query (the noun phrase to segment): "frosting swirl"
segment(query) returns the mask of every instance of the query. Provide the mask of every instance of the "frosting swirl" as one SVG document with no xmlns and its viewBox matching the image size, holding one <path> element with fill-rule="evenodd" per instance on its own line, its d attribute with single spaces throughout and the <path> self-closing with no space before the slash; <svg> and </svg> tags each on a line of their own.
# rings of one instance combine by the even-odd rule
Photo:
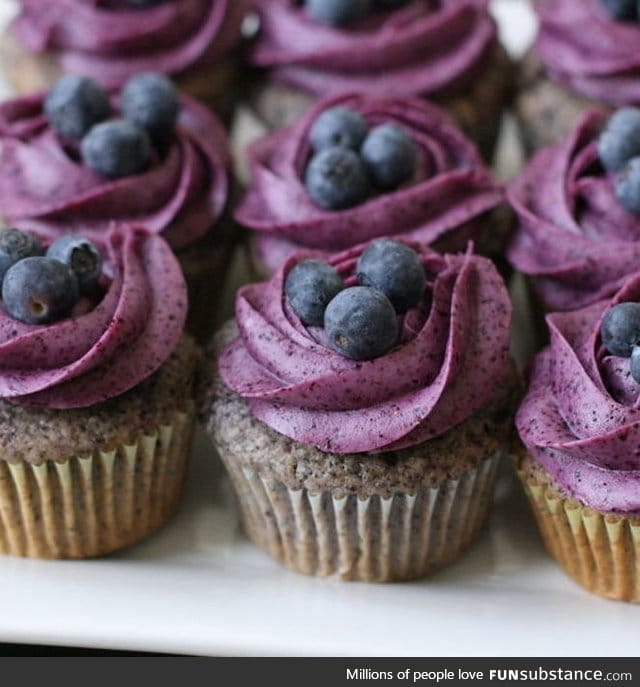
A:
<svg viewBox="0 0 640 687">
<path fill-rule="evenodd" d="M 257 66 L 270 69 L 275 79 L 315 95 L 351 91 L 387 94 L 391 96 L 431 95 L 457 92 L 468 84 L 484 69 L 496 42 L 496 27 L 487 10 L 487 0 L 413 0 L 404 8 L 393 11 L 380 11 L 349 29 L 327 26 L 314 20 L 292 0 L 258 0 L 257 8 L 261 16 L 261 26 L 258 39 L 250 55 L 251 62 Z"/>
<path fill-rule="evenodd" d="M 592 99 L 615 105 L 640 103 L 640 54 L 637 48 L 640 37 L 640 27 L 637 23 L 617 21 L 612 18 L 600 0 L 539 0 L 534 4 L 540 23 L 536 46 L 537 51 L 544 63 L 550 76 L 572 90 Z"/>
<path fill-rule="evenodd" d="M 43 94 L 0 103 L 0 164 L 4 172 L 0 176 L 0 212 L 19 228 L 32 229 L 44 234 L 56 235 L 73 227 L 89 238 L 99 238 L 112 223 L 141 224 L 154 233 L 161 233 L 176 250 L 189 245 L 209 232 L 224 210 L 229 190 L 228 169 L 230 165 L 226 135 L 220 123 L 208 109 L 186 96 L 182 96 L 179 120 L 170 145 L 162 156 L 156 155 L 147 172 L 115 180 L 109 180 L 83 165 L 76 154 L 66 148 L 43 114 Z M 117 98 L 113 95 L 112 104 L 117 108 Z"/>
<path fill-rule="evenodd" d="M 522 440 L 533 456 L 565 491 L 588 506 L 602 512 L 640 512 L 640 387 L 631 377 L 628 359 L 610 355 L 602 346 L 599 333 L 602 319 L 609 308 L 621 302 L 640 301 L 640 277 L 636 274 L 630 278 L 611 300 L 604 300 L 580 310 L 569 313 L 555 313 L 547 317 L 551 336 L 550 346 L 537 356 L 533 369 L 530 387 L 516 417 L 516 424 Z"/>
<path fill-rule="evenodd" d="M 344 95 L 319 102 L 296 124 L 257 141 L 249 149 L 252 183 L 235 214 L 238 222 L 260 233 L 259 248 L 272 268 L 278 267 L 284 257 L 301 247 L 337 251 L 380 236 L 401 235 L 429 244 L 446 240 L 449 251 L 463 249 L 469 239 L 474 238 L 474 229 L 480 229 L 479 217 L 498 206 L 503 201 L 503 194 L 475 148 L 438 108 L 417 100 L 395 100 L 359 95 Z M 351 209 L 336 212 L 323 210 L 312 201 L 304 184 L 304 170 L 310 154 L 309 131 L 321 111 L 337 105 L 345 106 L 360 112 L 371 125 L 392 122 L 407 130 L 416 144 L 419 160 L 417 178 L 393 192 L 378 195 Z"/>
<path fill-rule="evenodd" d="M 102 300 L 89 312 L 47 325 L 30 325 L 12 319 L 0 303 L 0 397 L 24 405 L 62 409 L 87 407 L 117 396 L 139 384 L 154 372 L 168 359 L 182 337 L 187 307 L 186 286 L 178 263 L 164 240 L 142 229 L 128 228 L 110 232 L 102 246 L 105 254 L 104 276 L 108 282 Z"/>
<path fill-rule="evenodd" d="M 18 36 L 28 49 L 37 53 L 49 51 L 55 55 L 63 71 L 89 75 L 109 87 L 122 85 L 133 74 L 143 71 L 154 71 L 177 75 L 204 64 L 214 63 L 227 55 L 241 40 L 241 24 L 248 9 L 248 0 L 166 0 L 157 5 L 141 9 L 127 7 L 115 0 L 19 0 L 21 11 L 13 26 Z"/>
<path fill-rule="evenodd" d="M 317 253 L 300 253 L 286 262 L 267 284 L 253 284 L 240 289 L 236 303 L 236 317 L 240 335 L 219 358 L 219 370 L 226 385 L 246 400 L 253 415 L 281 434 L 322 450 L 340 453 L 389 451 L 415 445 L 446 432 L 483 407 L 504 384 L 508 371 L 511 306 L 506 288 L 491 262 L 470 254 L 442 256 L 417 244 L 408 244 L 419 251 L 429 279 L 424 302 L 401 318 L 399 344 L 383 357 L 360 363 L 344 357 L 325 344 L 323 328 L 305 328 L 290 308 L 283 293 L 286 276 L 297 262 Z M 364 247 L 360 246 L 327 259 L 345 277 L 347 285 L 355 285 L 355 264 Z"/>
</svg>

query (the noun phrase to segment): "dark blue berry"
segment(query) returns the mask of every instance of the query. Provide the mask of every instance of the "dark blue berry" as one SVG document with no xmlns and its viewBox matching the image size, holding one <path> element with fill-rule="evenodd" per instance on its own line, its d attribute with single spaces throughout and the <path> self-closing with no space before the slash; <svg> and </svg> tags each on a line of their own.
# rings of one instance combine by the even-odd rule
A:
<svg viewBox="0 0 640 687">
<path fill-rule="evenodd" d="M 115 179 L 134 175 L 146 169 L 149 163 L 151 151 L 150 139 L 145 131 L 131 122 L 124 120 L 115 120 L 95 125 L 83 140 L 81 146 L 82 158 L 87 166 L 106 177 Z"/>
<path fill-rule="evenodd" d="M 374 0 L 375 4 L 379 7 L 387 9 L 398 9 L 402 7 L 407 5 L 411 0 Z"/>
<path fill-rule="evenodd" d="M 633 20 L 637 19 L 638 14 L 637 0 L 601 0 L 601 1 L 605 8 L 612 17 L 617 20 Z"/>
<path fill-rule="evenodd" d="M 164 75 L 156 73 L 141 73 L 132 77 L 125 85 L 121 93 L 120 108 L 123 117 L 146 130 L 155 141 L 164 141 L 170 136 L 174 129 L 178 117 L 180 106 L 178 92 L 171 80 Z"/>
<path fill-rule="evenodd" d="M 631 159 L 640 155 L 640 109 L 629 107 L 619 110 L 610 117 L 598 140 L 598 149 L 600 160 L 607 171 L 613 172 L 618 171 Z"/>
<path fill-rule="evenodd" d="M 615 194 L 618 200 L 625 209 L 632 214 L 640 216 L 640 157 L 636 157 L 629 161 L 626 165 L 616 176 L 614 184 Z"/>
<path fill-rule="evenodd" d="M 56 240 L 48 249 L 46 254 L 49 258 L 60 261 L 68 266 L 76 277 L 81 293 L 90 293 L 97 284 L 102 271 L 102 257 L 99 251 L 93 243 L 84 238 L 72 235 L 65 235 Z"/>
<path fill-rule="evenodd" d="M 333 267 L 319 260 L 309 259 L 299 263 L 288 273 L 285 284 L 285 294 L 293 310 L 305 325 L 314 326 L 322 326 L 327 305 L 344 287 L 343 279 Z"/>
<path fill-rule="evenodd" d="M 631 355 L 630 364 L 630 372 L 632 377 L 636 382 L 640 384 L 640 346 L 635 346 L 632 351 Z"/>
<path fill-rule="evenodd" d="M 324 324 L 327 337 L 330 344 L 336 351 L 347 357 L 357 360 L 370 360 L 385 354 L 396 345 L 399 333 L 397 318 L 391 302 L 381 292 L 361 285 L 343 290 L 329 303 L 325 312 Z"/>
<path fill-rule="evenodd" d="M 60 79 L 47 95 L 44 105 L 44 111 L 51 126 L 63 137 L 78 140 L 82 139 L 94 125 L 105 120 L 109 117 L 111 109 L 108 95 L 102 87 L 91 79 L 76 75 L 70 75 Z"/>
<path fill-rule="evenodd" d="M 8 270 L 2 285 L 2 300 L 7 311 L 13 318 L 29 324 L 43 324 L 53 322 L 69 315 L 78 299 L 78 285 L 75 277 L 67 265 L 47 257 L 29 257 L 15 264 Z"/>
<path fill-rule="evenodd" d="M 38 238 L 32 235 L 13 228 L 0 229 L 0 283 L 9 268 L 17 262 L 25 258 L 30 257 L 39 256 L 43 254 L 43 248 Z"/>
<path fill-rule="evenodd" d="M 372 130 L 363 143 L 361 153 L 366 168 L 375 185 L 381 189 L 390 190 L 396 188 L 413 177 L 417 163 L 417 156 L 416 147 L 412 139 L 402 128 L 392 124 L 383 124 Z"/>
<path fill-rule="evenodd" d="M 335 147 L 324 150 L 316 154 L 308 165 L 305 176 L 305 182 L 309 193 L 314 202 L 322 208 L 328 210 L 339 210 L 352 207 L 362 202 L 367 196 L 369 189 L 368 177 L 361 159 L 355 152 L 344 148 Z"/>
<path fill-rule="evenodd" d="M 601 326 L 601 335 L 602 343 L 609 353 L 615 356 L 626 357 L 630 356 L 634 347 L 640 344 L 640 303 L 626 302 L 617 305 L 608 310 L 603 319 Z"/>
<path fill-rule="evenodd" d="M 368 125 L 365 119 L 357 112 L 346 107 L 338 106 L 324 111 L 314 122 L 310 131 L 310 141 L 313 148 L 316 152 L 335 146 L 352 149 L 358 152 L 368 132 Z"/>
<path fill-rule="evenodd" d="M 371 0 L 306 0 L 306 6 L 309 13 L 314 19 L 333 26 L 343 26 L 363 18 L 367 15 L 371 8 Z"/>
</svg>

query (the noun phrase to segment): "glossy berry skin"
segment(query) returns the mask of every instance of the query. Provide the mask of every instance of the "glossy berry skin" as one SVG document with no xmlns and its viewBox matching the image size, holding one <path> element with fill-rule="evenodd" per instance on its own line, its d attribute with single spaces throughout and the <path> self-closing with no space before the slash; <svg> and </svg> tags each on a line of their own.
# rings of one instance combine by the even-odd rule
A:
<svg viewBox="0 0 640 687">
<path fill-rule="evenodd" d="M 306 0 L 305 4 L 308 12 L 314 19 L 327 24 L 338 27 L 343 26 L 363 18 L 367 15 L 371 8 L 371 0 Z"/>
<path fill-rule="evenodd" d="M 2 287 L 2 298 L 6 311 L 15 319 L 30 324 L 44 324 L 54 322 L 69 315 L 79 297 L 77 281 L 67 265 L 47 257 L 31 257 L 20 261 L 11 267 L 5 276 Z"/>
<path fill-rule="evenodd" d="M 121 93 L 120 104 L 120 110 L 123 117 L 146 130 L 153 140 L 165 141 L 173 132 L 178 117 L 180 106 L 178 92 L 171 80 L 162 74 L 148 72 L 135 75 L 126 83 Z"/>
<path fill-rule="evenodd" d="M 620 171 L 630 159 L 640 155 L 640 108 L 627 107 L 619 110 L 610 117 L 598 140 L 598 150 L 600 159 L 605 169 L 610 172 Z"/>
<path fill-rule="evenodd" d="M 392 349 L 397 343 L 399 332 L 397 317 L 391 302 L 381 293 L 374 289 L 362 286 L 343 289 L 329 304 L 325 312 L 324 325 L 329 343 L 333 349 L 344 356 L 359 361 L 370 360 L 383 355 Z"/>
<path fill-rule="evenodd" d="M 294 311 L 305 325 L 312 326 L 322 326 L 327 305 L 344 287 L 344 281 L 337 271 L 330 265 L 319 260 L 310 259 L 298 263 L 288 274 L 285 283 L 285 293 L 288 301 Z"/>
<path fill-rule="evenodd" d="M 353 151 L 338 147 L 332 147 L 318 153 L 311 159 L 305 174 L 305 183 L 310 196 L 317 205 L 326 210 L 340 210 L 352 207 L 362 202 L 367 196 L 369 189 L 369 184 L 366 171 L 360 157 Z"/>
<path fill-rule="evenodd" d="M 368 132 L 368 125 L 365 119 L 358 112 L 346 107 L 338 106 L 326 110 L 317 117 L 310 130 L 310 142 L 315 152 L 336 146 L 358 151 L 366 137 Z"/>
<path fill-rule="evenodd" d="M 640 346 L 634 346 L 631 354 L 630 361 L 630 372 L 632 377 L 636 382 L 640 384 Z"/>
<path fill-rule="evenodd" d="M 358 280 L 362 285 L 374 288 L 382 292 L 392 303 L 397 313 L 403 313 L 419 304 L 424 294 L 426 286 L 426 277 L 423 265 L 417 253 L 408 246 L 396 241 L 383 239 L 374 242 L 363 252 L 358 262 L 357 269 Z"/>
<path fill-rule="evenodd" d="M 617 305 L 608 310 L 603 319 L 601 326 L 601 339 L 603 345 L 611 355 L 623 357 L 630 357 L 634 347 L 640 345 L 640 303 L 626 302 Z"/>
<path fill-rule="evenodd" d="M 632 21 L 638 18 L 638 13 L 637 0 L 601 0 L 602 4 L 613 19 L 625 21 Z"/>
<path fill-rule="evenodd" d="M 366 168 L 374 184 L 381 189 L 391 190 L 396 188 L 413 177 L 415 173 L 417 162 L 417 154 L 416 147 L 412 139 L 402 128 L 392 124 L 385 124 L 377 127 L 370 132 L 362 146 L 361 155 Z"/>
<path fill-rule="evenodd" d="M 105 120 L 109 117 L 111 110 L 108 94 L 101 86 L 91 79 L 76 75 L 68 75 L 59 80 L 47 95 L 44 104 L 44 111 L 50 124 L 62 137 L 80 141 L 93 126 Z"/>
<path fill-rule="evenodd" d="M 21 260 L 28 257 L 40 256 L 44 253 L 43 248 L 38 238 L 32 235 L 13 228 L 8 228 L 4 229 L 0 229 L 0 282 L 3 279 L 7 271 L 12 265 Z"/>
<path fill-rule="evenodd" d="M 640 217 L 640 157 L 636 157 L 629 161 L 625 167 L 617 174 L 614 184 L 615 195 L 622 206 L 629 212 Z"/>
<path fill-rule="evenodd" d="M 151 144 L 148 134 L 141 128 L 126 120 L 115 120 L 96 125 L 83 140 L 81 146 L 82 157 L 85 164 L 95 171 L 106 177 L 114 179 L 130 176 L 141 172 L 146 169 L 149 163 L 151 152 Z"/>
<path fill-rule="evenodd" d="M 77 280 L 80 292 L 84 294 L 90 293 L 96 286 L 102 271 L 102 257 L 99 251 L 93 243 L 82 237 L 71 235 L 66 235 L 59 238 L 48 248 L 46 256 L 52 259 L 57 260 L 65 264 L 70 268 Z"/>
</svg>

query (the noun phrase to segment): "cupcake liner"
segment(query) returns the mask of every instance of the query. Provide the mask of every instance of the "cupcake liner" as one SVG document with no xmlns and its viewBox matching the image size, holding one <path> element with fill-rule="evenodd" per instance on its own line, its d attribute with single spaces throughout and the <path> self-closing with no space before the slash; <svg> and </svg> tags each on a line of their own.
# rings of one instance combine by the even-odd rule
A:
<svg viewBox="0 0 640 687">
<path fill-rule="evenodd" d="M 13 462 L 0 461 L 0 553 L 18 556 L 49 559 L 80 558 L 98 556 L 132 544 L 142 539 L 166 522 L 176 509 L 180 501 L 194 422 L 194 410 L 192 406 L 185 412 L 176 413 L 169 423 L 161 425 L 154 433 L 141 435 L 135 442 L 89 456 L 75 456 L 63 461 L 45 460 L 38 465 L 21 460 Z"/>
<path fill-rule="evenodd" d="M 459 478 L 445 481 L 437 487 L 419 489 L 414 493 L 397 493 L 387 499 L 376 494 L 363 499 L 355 494 L 338 497 L 329 491 L 310 493 L 307 489 L 293 490 L 279 480 L 267 478 L 232 455 L 221 455 L 236 489 L 246 533 L 254 543 L 288 568 L 310 575 L 332 576 L 351 581 L 386 582 L 416 579 L 454 561 L 472 542 L 482 527 L 490 508 L 497 469 L 502 453 L 498 452 Z"/>
</svg>

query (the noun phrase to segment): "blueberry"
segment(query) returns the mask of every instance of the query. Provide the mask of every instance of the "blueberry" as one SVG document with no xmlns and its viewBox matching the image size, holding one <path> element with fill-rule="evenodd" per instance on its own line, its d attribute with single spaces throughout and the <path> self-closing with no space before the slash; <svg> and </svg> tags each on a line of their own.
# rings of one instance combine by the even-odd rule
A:
<svg viewBox="0 0 640 687">
<path fill-rule="evenodd" d="M 365 119 L 357 112 L 346 107 L 338 106 L 325 110 L 314 122 L 310 131 L 310 141 L 313 148 L 316 152 L 327 148 L 336 146 L 359 151 L 368 131 L 368 125 Z"/>
<path fill-rule="evenodd" d="M 631 354 L 630 363 L 630 372 L 632 377 L 636 382 L 640 384 L 640 346 L 634 346 Z"/>
<path fill-rule="evenodd" d="M 0 229 L 0 282 L 3 279 L 7 271 L 12 265 L 21 260 L 28 257 L 38 256 L 43 254 L 43 248 L 38 238 L 32 235 L 13 228 Z"/>
<path fill-rule="evenodd" d="M 397 318 L 391 302 L 381 292 L 361 285 L 343 290 L 330 302 L 325 311 L 324 326 L 330 345 L 339 353 L 355 360 L 369 360 L 385 354 L 396 345 L 399 333 Z"/>
<path fill-rule="evenodd" d="M 640 216 L 640 157 L 636 157 L 629 161 L 625 167 L 616 176 L 614 184 L 615 194 L 618 200 L 625 209 L 632 214 Z"/>
<path fill-rule="evenodd" d="M 94 125 L 107 119 L 111 110 L 108 94 L 100 85 L 88 78 L 76 75 L 70 75 L 60 79 L 47 95 L 44 105 L 44 111 L 51 126 L 62 136 L 66 138 L 81 140 Z"/>
<path fill-rule="evenodd" d="M 338 147 L 332 147 L 324 150 L 316 154 L 308 165 L 305 176 L 305 182 L 309 193 L 314 202 L 322 208 L 329 210 L 339 210 L 352 207 L 360 203 L 366 198 L 369 188 L 367 173 L 359 156 L 353 151 Z"/>
<path fill-rule="evenodd" d="M 8 271 L 2 284 L 2 300 L 7 311 L 13 318 L 29 324 L 41 324 L 53 322 L 69 315 L 79 297 L 77 280 L 67 265 L 47 257 L 29 257 L 13 265 Z"/>
<path fill-rule="evenodd" d="M 605 169 L 611 172 L 619 171 L 630 159 L 640 155 L 640 109 L 629 107 L 619 110 L 610 117 L 598 140 L 598 150 L 600 159 Z"/>
<path fill-rule="evenodd" d="M 402 7 L 407 5 L 411 0 L 374 0 L 375 4 L 381 8 L 390 9 L 398 9 Z"/>
<path fill-rule="evenodd" d="M 102 271 L 102 257 L 99 251 L 93 243 L 84 238 L 72 235 L 66 235 L 57 239 L 48 249 L 46 254 L 49 258 L 60 261 L 70 267 L 78 282 L 80 292 L 85 294 L 91 292 L 96 286 Z"/>
<path fill-rule="evenodd" d="M 314 326 L 322 326 L 327 305 L 344 287 L 343 279 L 333 267 L 319 260 L 310 259 L 298 263 L 288 274 L 285 284 L 285 293 L 292 308 L 305 325 Z"/>
<path fill-rule="evenodd" d="M 630 357 L 634 346 L 640 345 L 640 303 L 626 302 L 612 307 L 604 316 L 601 327 L 601 335 L 602 343 L 609 353 L 615 356 Z"/>
<path fill-rule="evenodd" d="M 371 0 L 306 0 L 305 4 L 309 13 L 314 19 L 333 26 L 342 26 L 361 19 L 367 15 L 371 8 Z"/>
<path fill-rule="evenodd" d="M 635 20 L 638 15 L 637 0 L 601 0 L 601 1 L 605 8 L 612 17 L 617 20 Z"/>
<path fill-rule="evenodd" d="M 388 190 L 396 188 L 406 181 L 412 178 L 415 172 L 417 161 L 417 154 L 415 144 L 409 135 L 401 128 L 393 124 L 383 124 L 372 130 L 363 143 L 361 153 L 365 166 L 375 185 L 380 188 Z"/>
<path fill-rule="evenodd" d="M 120 108 L 123 117 L 146 130 L 153 140 L 165 141 L 173 131 L 178 117 L 180 106 L 178 92 L 171 80 L 162 74 L 154 73 L 141 73 L 132 77 L 125 85 L 121 93 Z"/>
<path fill-rule="evenodd" d="M 149 163 L 151 151 L 150 139 L 145 131 L 131 122 L 124 120 L 114 120 L 94 126 L 89 133 L 83 140 L 81 146 L 82 158 L 88 167 L 109 178 L 120 178 L 136 174 L 146 169 Z"/>
</svg>

